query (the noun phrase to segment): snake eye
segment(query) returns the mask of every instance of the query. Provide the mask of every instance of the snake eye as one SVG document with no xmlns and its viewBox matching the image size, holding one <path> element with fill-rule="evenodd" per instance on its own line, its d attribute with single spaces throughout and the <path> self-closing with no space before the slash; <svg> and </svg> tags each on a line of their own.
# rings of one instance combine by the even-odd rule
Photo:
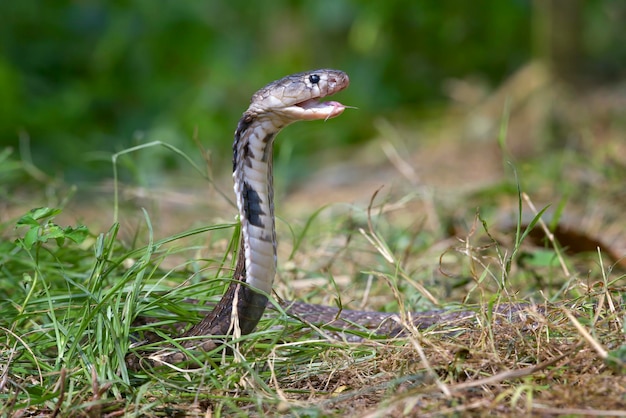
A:
<svg viewBox="0 0 626 418">
<path fill-rule="evenodd" d="M 317 84 L 320 80 L 320 79 L 319 75 L 315 74 L 309 76 L 309 81 L 313 84 Z"/>
</svg>

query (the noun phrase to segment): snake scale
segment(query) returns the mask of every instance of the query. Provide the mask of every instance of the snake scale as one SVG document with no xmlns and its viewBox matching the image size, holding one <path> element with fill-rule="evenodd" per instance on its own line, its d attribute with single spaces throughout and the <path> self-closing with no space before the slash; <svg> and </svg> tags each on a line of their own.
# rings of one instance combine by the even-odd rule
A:
<svg viewBox="0 0 626 418">
<path fill-rule="evenodd" d="M 349 86 L 349 76 L 340 70 L 320 69 L 287 76 L 269 84 L 255 93 L 248 108 L 240 119 L 234 135 L 233 154 L 233 177 L 241 228 L 241 240 L 232 282 L 218 304 L 198 323 L 184 333 L 182 337 L 223 336 L 235 333 L 246 334 L 253 331 L 268 305 L 268 297 L 271 293 L 277 264 L 272 171 L 273 142 L 277 134 L 287 125 L 302 120 L 327 120 L 341 114 L 347 106 L 335 101 L 321 102 L 319 100 L 343 90 Z M 283 306 L 288 313 L 311 323 L 329 324 L 338 328 L 365 327 L 380 335 L 396 336 L 404 329 L 398 320 L 398 314 L 363 311 L 341 310 L 331 307 L 295 302 L 284 302 Z M 415 326 L 424 327 L 439 323 L 466 319 L 475 316 L 474 312 L 465 310 L 452 312 L 436 310 L 412 314 L 409 319 Z M 186 339 L 181 345 L 190 348 L 207 350 L 216 346 L 215 339 L 206 340 Z M 186 359 L 181 352 L 169 350 L 165 353 L 150 357 L 159 362 L 178 362 Z M 498 312 L 511 315 L 522 311 L 528 305 L 512 304 L 495 308 Z"/>
</svg>

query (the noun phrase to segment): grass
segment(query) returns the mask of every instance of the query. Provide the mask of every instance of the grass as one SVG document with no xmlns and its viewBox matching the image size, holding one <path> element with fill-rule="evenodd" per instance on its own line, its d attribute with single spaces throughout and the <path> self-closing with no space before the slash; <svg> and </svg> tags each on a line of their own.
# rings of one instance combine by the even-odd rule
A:
<svg viewBox="0 0 626 418">
<path fill-rule="evenodd" d="M 267 314 L 253 334 L 234 339 L 209 353 L 194 353 L 191 363 L 131 371 L 124 366 L 127 353 L 136 350 L 133 344 L 154 332 L 175 346 L 175 324 L 194 322 L 201 318 L 202 302 L 217 300 L 228 283 L 233 263 L 229 255 L 238 234 L 234 222 L 218 222 L 158 238 L 149 211 L 143 211 L 143 231 L 130 238 L 119 236 L 125 213 L 102 233 L 91 233 L 88 227 L 59 221 L 67 207 L 27 210 L 2 222 L 0 251 L 0 412 L 4 416 L 268 416 L 457 416 L 494 414 L 516 416 L 525 414 L 625 416 L 624 265 L 610 245 L 589 252 L 567 251 L 575 241 L 562 242 L 555 226 L 564 223 L 564 207 L 607 202 L 621 190 L 620 165 L 606 166 L 600 156 L 592 164 L 574 154 L 556 153 L 536 162 L 528 162 L 496 187 L 485 187 L 463 196 L 461 212 L 452 209 L 458 202 L 442 203 L 422 193 L 403 190 L 375 195 L 369 205 L 333 205 L 317 209 L 307 217 L 279 221 L 280 259 L 277 295 L 319 303 L 404 313 L 442 307 L 449 309 L 470 306 L 479 312 L 475 321 L 439 325 L 417 331 L 405 320 L 408 336 L 391 340 L 372 336 L 354 344 L 322 327 L 313 328 L 279 311 Z M 551 214 L 535 208 L 531 197 L 545 193 L 538 185 L 560 188 L 562 171 L 551 173 L 556 164 L 543 164 L 550 157 L 574 171 L 582 168 L 606 179 L 581 196 L 573 189 Z M 534 301 L 546 315 L 529 309 L 523 322 L 509 322 L 493 308 L 500 302 Z M 5 198 L 23 182 L 17 172 L 29 170 L 4 153 Z M 496 221 L 502 210 L 512 215 L 513 225 Z M 592 241 L 600 232 L 574 229 Z M 162 349 L 163 341 L 141 347 L 148 350 Z"/>
</svg>

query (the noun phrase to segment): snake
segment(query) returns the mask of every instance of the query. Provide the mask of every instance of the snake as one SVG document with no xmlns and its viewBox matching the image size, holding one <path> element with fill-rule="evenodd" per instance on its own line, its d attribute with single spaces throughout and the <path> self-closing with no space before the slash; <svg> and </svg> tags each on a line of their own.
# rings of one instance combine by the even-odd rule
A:
<svg viewBox="0 0 626 418">
<path fill-rule="evenodd" d="M 216 346 L 215 339 L 199 340 L 191 337 L 225 336 L 235 334 L 244 335 L 254 331 L 268 305 L 277 269 L 277 241 L 275 224 L 273 180 L 273 146 L 275 138 L 283 128 L 297 121 L 326 120 L 340 116 L 348 106 L 335 101 L 321 101 L 327 97 L 346 89 L 350 83 L 348 75 L 343 71 L 331 69 L 319 69 L 290 75 L 270 83 L 253 94 L 249 106 L 240 119 L 234 134 L 233 153 L 233 179 L 240 224 L 240 242 L 232 280 L 222 298 L 206 316 L 182 335 L 181 346 L 189 348 L 208 350 Z M 396 313 L 350 310 L 298 302 L 281 302 L 286 312 L 309 323 L 322 323 L 341 329 L 353 327 L 370 329 L 377 335 L 396 336 L 402 333 L 403 328 Z M 452 311 L 433 310 L 413 314 L 410 319 L 416 327 L 427 327 L 441 322 L 463 320 L 475 316 L 474 312 L 468 310 Z M 168 352 L 152 358 L 164 362 L 179 362 L 186 358 L 181 352 Z M 521 311 L 526 305 L 515 305 L 498 311 L 511 315 Z"/>
<path fill-rule="evenodd" d="M 346 106 L 336 101 L 323 102 L 319 100 L 345 89 L 349 84 L 349 77 L 345 72 L 329 69 L 322 69 L 290 75 L 271 83 L 253 94 L 249 106 L 240 119 L 234 134 L 233 153 L 233 182 L 240 222 L 241 238 L 233 280 L 217 305 L 204 319 L 189 330 L 185 336 L 216 335 L 227 335 L 232 328 L 234 320 L 242 335 L 250 333 L 257 325 L 267 306 L 277 268 L 277 242 L 275 224 L 273 190 L 273 144 L 278 133 L 289 124 L 304 120 L 327 120 L 342 114 Z"/>
</svg>

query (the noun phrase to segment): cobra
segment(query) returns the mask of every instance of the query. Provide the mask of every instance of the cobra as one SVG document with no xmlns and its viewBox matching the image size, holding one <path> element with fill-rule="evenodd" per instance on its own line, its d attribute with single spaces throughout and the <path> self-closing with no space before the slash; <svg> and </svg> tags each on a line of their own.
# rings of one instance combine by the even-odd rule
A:
<svg viewBox="0 0 626 418">
<path fill-rule="evenodd" d="M 272 288 L 277 266 L 277 245 L 274 213 L 272 164 L 274 139 L 286 125 L 303 120 L 326 120 L 340 115 L 347 106 L 335 101 L 322 102 L 318 101 L 348 87 L 350 79 L 345 72 L 329 69 L 321 69 L 291 75 L 271 83 L 255 93 L 248 108 L 240 119 L 234 135 L 233 156 L 233 176 L 241 229 L 241 237 L 233 279 L 220 301 L 201 321 L 186 332 L 182 337 L 223 336 L 236 333 L 245 334 L 253 331 L 265 311 Z M 405 326 L 398 319 L 398 314 L 391 313 L 349 310 L 297 302 L 284 302 L 283 306 L 288 313 L 312 323 L 325 323 L 341 329 L 360 327 L 379 335 L 392 337 L 402 334 Z M 477 316 L 472 310 L 447 311 L 433 310 L 412 314 L 409 320 L 415 327 L 422 327 L 464 320 Z M 494 312 L 515 320 L 516 314 L 522 315 L 528 304 L 522 303 L 504 303 L 494 307 Z M 166 351 L 150 357 L 157 362 L 178 362 L 187 359 L 180 351 Z M 207 350 L 216 347 L 215 339 L 184 339 L 182 346 Z M 134 368 L 136 359 L 129 359 L 129 365 Z"/>
<path fill-rule="evenodd" d="M 252 96 L 250 105 L 239 121 L 234 137 L 233 154 L 233 176 L 241 229 L 241 242 L 233 279 L 222 299 L 204 319 L 187 332 L 186 336 L 213 335 L 227 335 L 236 324 L 242 335 L 251 332 L 259 321 L 266 307 L 276 272 L 277 261 L 276 250 L 277 244 L 275 228 L 272 167 L 274 138 L 284 127 L 294 122 L 304 120 L 326 120 L 340 115 L 347 106 L 335 101 L 323 102 L 319 100 L 345 89 L 349 84 L 349 75 L 339 70 L 321 69 L 291 75 L 270 83 Z"/>
</svg>

